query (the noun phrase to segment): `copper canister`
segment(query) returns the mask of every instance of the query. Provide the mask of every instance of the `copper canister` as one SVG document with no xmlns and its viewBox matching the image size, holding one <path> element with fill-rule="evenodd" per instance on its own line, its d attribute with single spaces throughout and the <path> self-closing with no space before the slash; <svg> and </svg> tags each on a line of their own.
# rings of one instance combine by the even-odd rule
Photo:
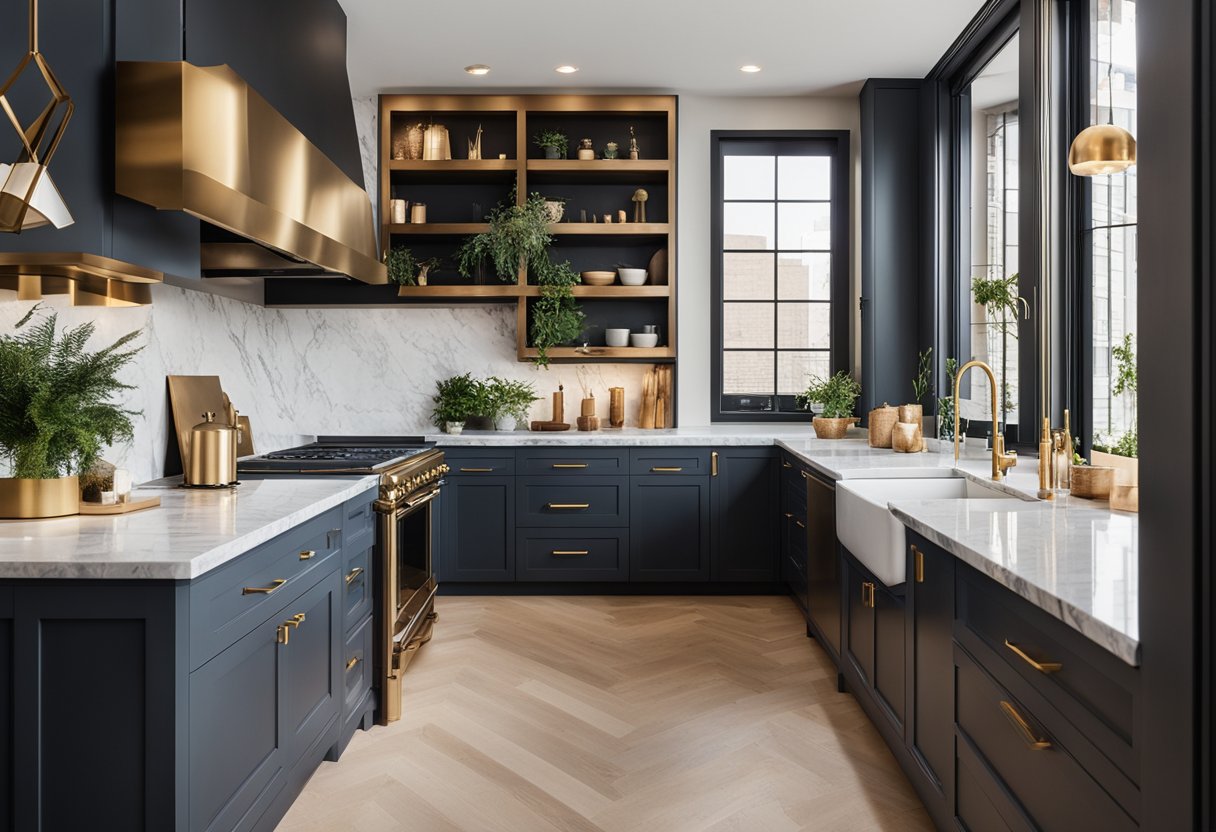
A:
<svg viewBox="0 0 1216 832">
<path fill-rule="evenodd" d="M 625 423 L 625 403 L 624 398 L 625 391 L 623 387 L 609 387 L 610 398 L 609 419 L 611 428 L 622 428 Z"/>
</svg>

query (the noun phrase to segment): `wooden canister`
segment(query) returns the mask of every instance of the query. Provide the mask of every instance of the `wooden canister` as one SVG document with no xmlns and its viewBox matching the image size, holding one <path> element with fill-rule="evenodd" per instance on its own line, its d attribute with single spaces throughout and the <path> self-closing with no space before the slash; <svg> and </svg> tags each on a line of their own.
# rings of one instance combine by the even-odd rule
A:
<svg viewBox="0 0 1216 832">
<path fill-rule="evenodd" d="M 416 203 L 410 207 L 410 222 L 414 224 L 425 224 L 427 221 L 427 206 L 423 203 Z"/>
<path fill-rule="evenodd" d="M 917 404 L 905 404 L 898 407 L 898 421 L 905 423 L 912 423 L 917 425 L 923 436 L 923 405 Z"/>
<path fill-rule="evenodd" d="M 610 410 L 609 419 L 611 428 L 623 428 L 625 421 L 625 408 L 624 395 L 625 391 L 623 387 L 613 387 L 609 388 L 610 398 Z"/>
<path fill-rule="evenodd" d="M 552 417 L 551 422 L 556 423 L 564 423 L 564 395 L 563 388 L 559 385 L 559 390 L 552 393 Z"/>
<path fill-rule="evenodd" d="M 919 451 L 922 441 L 920 437 L 920 430 L 917 424 L 900 422 L 893 425 L 892 440 L 892 446 L 895 452 L 902 453 L 911 453 Z"/>
<path fill-rule="evenodd" d="M 594 397 L 586 397 L 581 400 L 581 416 L 588 417 L 596 415 L 596 401 Z"/>
<path fill-rule="evenodd" d="M 868 417 L 869 443 L 870 447 L 881 448 L 892 448 L 892 435 L 894 426 L 898 420 L 898 409 L 885 403 L 881 407 L 875 408 L 869 412 Z"/>
</svg>

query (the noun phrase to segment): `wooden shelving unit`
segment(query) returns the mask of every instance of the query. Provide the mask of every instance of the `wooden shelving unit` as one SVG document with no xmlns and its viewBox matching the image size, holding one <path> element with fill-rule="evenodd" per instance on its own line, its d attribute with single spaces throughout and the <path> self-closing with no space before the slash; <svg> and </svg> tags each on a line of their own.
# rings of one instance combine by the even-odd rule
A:
<svg viewBox="0 0 1216 832">
<path fill-rule="evenodd" d="M 488 230 L 486 223 L 474 221 L 506 198 L 514 185 L 519 203 L 532 191 L 567 201 L 565 221 L 551 225 L 555 257 L 569 260 L 576 270 L 611 269 L 622 263 L 645 268 L 654 253 L 666 249 L 668 269 L 655 283 L 642 286 L 579 286 L 573 290 L 589 319 L 588 345 L 550 349 L 551 359 L 562 362 L 607 361 L 673 362 L 676 357 L 676 100 L 673 96 L 519 95 L 383 95 L 380 99 L 380 217 L 390 218 L 389 200 L 398 197 L 428 204 L 428 224 L 382 224 L 382 248 L 407 244 L 419 259 L 439 257 L 447 262 L 464 238 Z M 489 285 L 464 283 L 449 270 L 424 287 L 404 287 L 396 294 L 395 303 L 516 303 L 517 318 L 517 355 L 522 362 L 536 358 L 528 340 L 530 306 L 541 293 L 522 272 L 510 285 L 488 278 Z M 448 126 L 452 156 L 465 156 L 468 139 L 482 126 L 482 159 L 406 160 L 391 158 L 409 124 L 436 123 Z M 569 137 L 571 155 L 585 135 L 601 150 L 608 141 L 617 141 L 622 158 L 612 160 L 544 159 L 531 140 L 537 132 L 559 128 Z M 639 328 L 646 322 L 660 325 L 661 345 L 652 349 L 604 347 L 604 326 Z M 633 218 L 632 192 L 640 186 L 648 191 L 648 223 L 616 222 L 618 210 Z M 628 158 L 629 127 L 636 129 L 642 159 Z M 588 217 L 611 214 L 613 223 L 576 221 L 585 210 Z"/>
</svg>

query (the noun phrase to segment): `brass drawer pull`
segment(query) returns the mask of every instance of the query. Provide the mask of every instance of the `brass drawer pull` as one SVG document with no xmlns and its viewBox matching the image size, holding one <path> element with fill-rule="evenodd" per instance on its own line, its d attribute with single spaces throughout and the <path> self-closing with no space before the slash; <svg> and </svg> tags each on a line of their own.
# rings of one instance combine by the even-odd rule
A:
<svg viewBox="0 0 1216 832">
<path fill-rule="evenodd" d="M 589 467 L 589 463 L 552 463 L 552 469 L 585 469 Z"/>
<path fill-rule="evenodd" d="M 590 507 L 590 503 L 548 503 L 546 507 L 552 510 L 584 510 Z"/>
<path fill-rule="evenodd" d="M 589 550 L 552 550 L 550 555 L 562 557 L 578 557 L 587 556 L 590 554 Z"/>
<path fill-rule="evenodd" d="M 299 560 L 304 561 L 312 559 L 316 554 L 315 550 L 304 550 L 299 552 Z"/>
<path fill-rule="evenodd" d="M 711 477 L 717 477 L 719 472 L 719 456 L 718 452 L 714 451 L 711 454 Z"/>
<path fill-rule="evenodd" d="M 875 583 L 866 581 L 861 584 L 861 599 L 864 607 L 874 608 L 875 604 Z"/>
<path fill-rule="evenodd" d="M 795 519 L 794 523 L 800 528 L 806 529 L 806 524 L 799 520 Z"/>
<path fill-rule="evenodd" d="M 924 583 L 924 561 L 923 552 L 916 546 L 914 545 L 910 547 L 914 557 L 914 579 L 916 583 Z"/>
<path fill-rule="evenodd" d="M 790 512 L 785 512 L 784 515 L 787 519 L 792 519 L 794 515 Z"/>
<path fill-rule="evenodd" d="M 360 657 L 357 656 L 352 658 L 346 663 L 345 667 L 348 672 L 354 668 L 360 661 Z"/>
<path fill-rule="evenodd" d="M 1062 670 L 1062 664 L 1058 662 L 1037 662 L 1028 655 L 1015 644 L 1006 639 L 1004 645 L 1016 655 L 1041 673 L 1048 674 Z"/>
<path fill-rule="evenodd" d="M 809 479 L 809 477 L 808 473 L 804 470 L 800 472 L 801 477 L 805 480 Z"/>
<path fill-rule="evenodd" d="M 1039 738 L 1028 722 L 1009 701 L 1001 700 L 999 704 L 1002 711 L 1010 723 L 1027 744 L 1031 750 L 1044 750 L 1052 747 L 1052 743 L 1048 740 Z"/>
<path fill-rule="evenodd" d="M 652 467 L 650 472 L 667 473 L 671 473 L 683 471 L 683 467 Z"/>
<path fill-rule="evenodd" d="M 348 587 L 361 576 L 365 570 L 363 567 L 354 567 L 345 577 L 345 582 Z"/>
<path fill-rule="evenodd" d="M 459 469 L 461 473 L 491 473 L 495 469 L 488 467 L 462 467 Z"/>
<path fill-rule="evenodd" d="M 782 460 L 782 467 L 785 469 L 790 469 L 794 466 L 787 460 Z"/>
<path fill-rule="evenodd" d="M 271 594 L 276 591 L 288 581 L 285 579 L 274 579 L 269 587 L 244 587 L 242 591 L 242 595 L 253 594 Z"/>
</svg>

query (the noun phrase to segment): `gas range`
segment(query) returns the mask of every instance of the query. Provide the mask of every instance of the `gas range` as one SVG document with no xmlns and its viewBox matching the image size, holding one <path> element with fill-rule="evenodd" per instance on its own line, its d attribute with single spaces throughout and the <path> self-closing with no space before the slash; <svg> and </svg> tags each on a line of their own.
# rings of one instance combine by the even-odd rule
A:
<svg viewBox="0 0 1216 832">
<path fill-rule="evenodd" d="M 422 455 L 438 453 L 431 444 L 418 437 L 319 436 L 316 442 L 243 460 L 238 463 L 240 473 L 269 474 L 353 474 L 400 473 L 399 469 Z"/>
</svg>

